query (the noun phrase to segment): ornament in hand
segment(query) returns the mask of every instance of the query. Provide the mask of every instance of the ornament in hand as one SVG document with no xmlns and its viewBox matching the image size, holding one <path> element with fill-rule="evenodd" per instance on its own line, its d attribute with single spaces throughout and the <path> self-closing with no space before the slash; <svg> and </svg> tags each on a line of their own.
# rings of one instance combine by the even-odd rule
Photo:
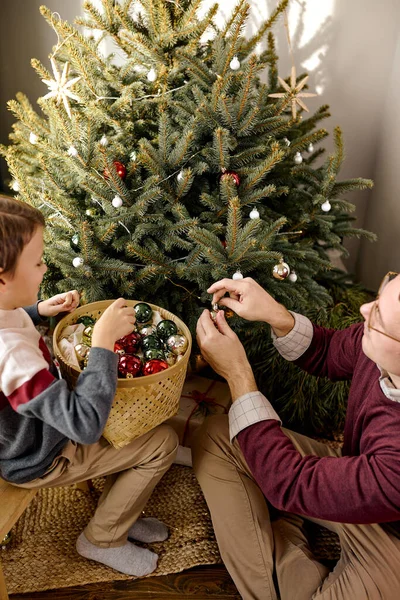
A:
<svg viewBox="0 0 400 600">
<path fill-rule="evenodd" d="M 151 320 L 153 311 L 152 310 L 149 304 L 142 302 L 137 304 L 136 304 L 134 308 L 135 312 L 136 320 L 139 323 L 145 323 Z"/>
</svg>

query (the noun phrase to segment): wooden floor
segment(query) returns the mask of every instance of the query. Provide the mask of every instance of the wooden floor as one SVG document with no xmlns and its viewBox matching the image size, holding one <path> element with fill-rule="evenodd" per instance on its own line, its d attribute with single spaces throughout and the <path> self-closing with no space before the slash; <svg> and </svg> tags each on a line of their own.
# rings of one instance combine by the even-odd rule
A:
<svg viewBox="0 0 400 600">
<path fill-rule="evenodd" d="M 240 600 L 240 597 L 226 569 L 221 565 L 213 565 L 213 566 L 197 567 L 178 574 L 140 579 L 133 581 L 121 581 L 100 583 L 77 587 L 71 587 L 34 593 L 10 595 L 10 600 L 147 600 L 153 599 L 158 600 L 208 600 L 214 598 L 220 600 Z"/>
</svg>

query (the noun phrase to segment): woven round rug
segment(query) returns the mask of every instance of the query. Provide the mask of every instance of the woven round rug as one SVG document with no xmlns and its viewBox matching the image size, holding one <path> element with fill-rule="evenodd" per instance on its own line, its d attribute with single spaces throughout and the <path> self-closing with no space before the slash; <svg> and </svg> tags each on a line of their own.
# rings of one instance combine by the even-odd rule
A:
<svg viewBox="0 0 400 600">
<path fill-rule="evenodd" d="M 94 489 L 90 492 L 81 490 L 73 486 L 43 489 L 39 491 L 12 531 L 12 540 L 1 554 L 1 560 L 9 593 L 26 593 L 106 581 L 133 579 L 101 564 L 83 558 L 76 553 L 75 546 L 76 539 L 92 516 L 104 482 L 103 478 L 93 479 Z M 164 542 L 145 545 L 160 555 L 157 569 L 151 576 L 177 573 L 194 566 L 221 563 L 209 513 L 203 496 L 192 469 L 188 467 L 173 465 L 156 487 L 146 506 L 145 515 L 156 517 L 168 525 L 171 536 Z"/>
</svg>

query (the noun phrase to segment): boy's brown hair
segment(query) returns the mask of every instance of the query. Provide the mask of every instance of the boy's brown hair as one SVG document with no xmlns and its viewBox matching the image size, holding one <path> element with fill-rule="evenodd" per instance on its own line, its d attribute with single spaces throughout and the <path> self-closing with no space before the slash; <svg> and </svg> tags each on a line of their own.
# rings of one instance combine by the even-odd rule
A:
<svg viewBox="0 0 400 600">
<path fill-rule="evenodd" d="M 44 215 L 37 209 L 22 201 L 13 198 L 0 195 L 0 267 L 3 273 L 7 273 L 13 276 L 16 268 L 18 259 L 25 245 L 29 243 L 35 233 L 37 227 L 45 227 Z"/>
</svg>

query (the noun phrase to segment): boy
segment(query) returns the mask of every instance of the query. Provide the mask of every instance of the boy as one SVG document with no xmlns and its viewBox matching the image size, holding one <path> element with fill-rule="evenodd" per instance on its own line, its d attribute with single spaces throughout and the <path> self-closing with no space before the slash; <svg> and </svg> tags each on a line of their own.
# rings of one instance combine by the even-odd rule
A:
<svg viewBox="0 0 400 600">
<path fill-rule="evenodd" d="M 242 344 L 225 320 L 223 310 L 217 313 L 217 331 L 207 310 L 198 320 L 197 335 L 202 353 L 213 369 L 228 380 L 233 401 L 228 417 L 220 415 L 211 418 L 200 431 L 193 448 L 193 465 L 209 506 L 222 557 L 244 600 L 277 600 L 276 580 L 281 600 L 392 600 L 400 598 L 400 276 L 390 272 L 384 279 L 377 299 L 362 306 L 360 310 L 365 321 L 341 331 L 315 326 L 305 316 L 290 312 L 276 301 L 251 278 L 235 281 L 224 279 L 209 287 L 213 300 L 233 310 L 245 319 L 270 323 L 276 347 L 284 358 L 294 361 L 307 372 L 335 380 L 352 380 L 349 396 L 342 450 L 335 450 L 310 438 L 282 428 L 279 417 L 267 399 L 259 392 Z M 332 572 L 312 555 L 303 526 L 305 520 L 316 522 L 337 533 L 341 544 L 341 557 Z M 274 511 L 272 520 L 269 511 L 272 505 Z"/>
<path fill-rule="evenodd" d="M 38 210 L 18 200 L 0 197 L 0 475 L 10 483 L 28 488 L 36 488 L 66 485 L 103 475 L 107 476 L 104 489 L 93 517 L 77 541 L 77 551 L 83 556 L 97 561 L 129 575 L 142 576 L 149 574 L 156 568 L 158 555 L 135 545 L 127 538 L 145 542 L 165 540 L 169 532 L 164 524 L 155 519 L 138 519 L 155 486 L 174 460 L 178 443 L 176 433 L 166 425 L 161 425 L 118 450 L 101 437 L 116 390 L 118 357 L 113 351 L 115 341 L 132 331 L 135 322 L 134 311 L 121 297 L 109 306 L 94 326 L 91 352 L 87 367 L 78 379 L 75 391 L 69 391 L 65 381 L 56 378 L 49 353 L 35 326 L 43 318 L 74 310 L 80 301 L 76 290 L 36 303 L 39 287 L 47 268 L 42 259 L 44 218 Z"/>
</svg>

